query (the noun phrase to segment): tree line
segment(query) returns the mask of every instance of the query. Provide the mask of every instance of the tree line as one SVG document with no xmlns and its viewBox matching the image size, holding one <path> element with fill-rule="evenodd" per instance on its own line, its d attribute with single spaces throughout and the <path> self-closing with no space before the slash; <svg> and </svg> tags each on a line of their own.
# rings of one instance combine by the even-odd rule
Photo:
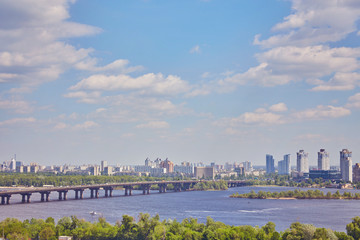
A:
<svg viewBox="0 0 360 240">
<path fill-rule="evenodd" d="M 115 183 L 131 182 L 142 181 L 150 181 L 173 180 L 183 180 L 187 178 L 175 177 L 155 177 L 135 176 L 129 175 L 113 176 L 109 176 L 101 175 L 103 176 L 80 175 L 61 175 L 33 173 L 0 173 L 0 186 L 6 187 L 17 186 L 23 186 L 28 187 L 32 186 L 37 187 L 41 187 L 44 185 L 63 186 L 86 185 L 96 184 Z"/>
<path fill-rule="evenodd" d="M 54 240 L 61 236 L 70 236 L 75 240 L 109 240 L 122 239 L 129 240 L 136 239 L 145 240 L 149 239 L 190 240 L 211 240 L 220 239 L 259 240 L 284 240 L 303 239 L 310 240 L 312 239 L 323 240 L 327 239 L 352 240 L 360 238 L 360 217 L 355 217 L 346 227 L 346 232 L 339 232 L 323 228 L 318 228 L 310 224 L 292 223 L 289 229 L 282 232 L 276 231 L 274 223 L 270 222 L 261 227 L 243 226 L 235 226 L 227 225 L 221 222 L 217 222 L 208 216 L 206 223 L 199 223 L 197 219 L 191 218 L 186 218 L 180 222 L 176 220 L 165 220 L 161 221 L 158 215 L 152 217 L 148 214 L 141 213 L 136 221 L 134 217 L 124 215 L 120 221 L 113 225 L 107 222 L 103 217 L 94 222 L 89 222 L 74 216 L 61 218 L 57 223 L 50 217 L 45 220 L 39 219 L 34 219 L 22 221 L 12 218 L 8 218 L 0 222 L 0 231 L 5 239 L 14 240 L 36 239 L 43 240 Z"/>
<path fill-rule="evenodd" d="M 342 195 L 338 190 L 334 193 L 328 192 L 326 194 L 322 191 L 318 190 L 310 190 L 304 191 L 296 189 L 297 190 L 291 191 L 292 190 L 287 191 L 275 192 L 258 191 L 257 194 L 253 189 L 251 192 L 242 194 L 236 193 L 230 195 L 230 197 L 235 198 L 239 198 L 262 199 L 266 199 L 270 198 L 275 199 L 287 198 L 304 199 L 343 199 L 356 200 L 360 200 L 360 193 L 356 193 L 354 194 L 350 192 L 344 192 Z"/>
</svg>

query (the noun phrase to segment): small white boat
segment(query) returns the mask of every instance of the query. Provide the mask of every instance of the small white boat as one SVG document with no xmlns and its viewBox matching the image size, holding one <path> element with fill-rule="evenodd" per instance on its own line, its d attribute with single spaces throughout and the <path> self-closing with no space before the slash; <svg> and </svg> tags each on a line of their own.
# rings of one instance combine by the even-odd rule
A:
<svg viewBox="0 0 360 240">
<path fill-rule="evenodd" d="M 97 213 L 95 211 L 93 211 L 89 213 L 91 214 L 89 215 L 95 216 L 93 215 L 97 215 Z"/>
</svg>

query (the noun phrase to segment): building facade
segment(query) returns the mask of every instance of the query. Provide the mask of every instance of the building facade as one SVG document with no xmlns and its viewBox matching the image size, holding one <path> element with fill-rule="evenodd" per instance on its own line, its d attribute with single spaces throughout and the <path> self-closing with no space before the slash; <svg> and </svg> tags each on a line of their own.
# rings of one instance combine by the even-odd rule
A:
<svg viewBox="0 0 360 240">
<path fill-rule="evenodd" d="M 195 176 L 198 179 L 204 178 L 205 179 L 214 179 L 214 168 L 212 167 L 196 167 L 194 168 Z"/>
<path fill-rule="evenodd" d="M 266 157 L 266 173 L 268 174 L 275 173 L 275 169 L 274 160 L 273 156 L 269 154 L 267 154 Z"/>
<path fill-rule="evenodd" d="M 356 163 L 353 168 L 353 180 L 354 184 L 356 182 L 360 182 L 360 164 L 358 163 Z"/>
<path fill-rule="evenodd" d="M 340 151 L 340 168 L 342 180 L 347 181 L 348 183 L 348 181 L 352 182 L 353 181 L 352 176 L 353 178 L 352 169 L 352 152 L 351 152 L 347 149 L 342 149 L 344 150 Z"/>
<path fill-rule="evenodd" d="M 299 152 L 297 152 L 297 172 L 302 173 L 308 173 L 309 171 L 308 154 L 303 150 L 299 150 Z"/>
<path fill-rule="evenodd" d="M 318 170 L 330 170 L 330 162 L 329 153 L 324 150 L 326 149 L 320 149 L 320 151 L 318 153 Z"/>
<path fill-rule="evenodd" d="M 284 158 L 283 160 L 278 162 L 278 174 L 283 175 L 290 175 L 291 171 L 290 158 L 290 154 L 286 154 L 285 156 L 284 154 Z"/>
</svg>

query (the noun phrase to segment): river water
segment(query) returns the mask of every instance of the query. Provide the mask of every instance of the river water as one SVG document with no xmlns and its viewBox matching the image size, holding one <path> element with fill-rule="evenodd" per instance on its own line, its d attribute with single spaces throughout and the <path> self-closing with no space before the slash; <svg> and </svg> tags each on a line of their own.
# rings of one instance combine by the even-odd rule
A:
<svg viewBox="0 0 360 240">
<path fill-rule="evenodd" d="M 148 213 L 152 216 L 159 214 L 161 219 L 176 219 L 180 221 L 185 218 L 197 218 L 199 222 L 205 222 L 208 215 L 216 221 L 220 221 L 232 225 L 241 225 L 262 226 L 271 221 L 275 223 L 277 231 L 282 231 L 288 228 L 292 222 L 298 222 L 313 224 L 317 227 L 324 227 L 339 231 L 345 231 L 346 224 L 350 223 L 353 217 L 360 216 L 360 200 L 300 200 L 248 199 L 232 198 L 228 196 L 235 192 L 244 193 L 252 190 L 273 191 L 293 190 L 296 188 L 280 187 L 237 187 L 222 191 L 199 191 L 158 193 L 157 191 L 151 191 L 150 195 L 142 195 L 142 191 L 133 191 L 133 196 L 124 196 L 124 190 L 113 190 L 114 197 L 104 199 L 104 192 L 100 190 L 100 198 L 94 199 L 74 200 L 74 191 L 69 191 L 67 201 L 57 201 L 58 194 L 54 191 L 50 196 L 51 202 L 40 203 L 40 194 L 33 193 L 30 204 L 21 204 L 20 196 L 14 195 L 11 199 L 11 205 L 0 205 L 0 221 L 10 216 L 21 220 L 35 218 L 42 218 L 53 217 L 56 221 L 62 217 L 74 215 L 89 221 L 96 221 L 99 215 L 105 217 L 108 222 L 113 223 L 121 219 L 124 214 L 136 217 L 141 213 Z M 89 197 L 89 191 L 84 191 L 84 198 Z M 323 189 L 321 190 L 334 192 L 334 189 Z M 96 212 L 95 216 L 91 215 L 92 210 Z M 349 190 L 355 193 L 356 190 Z"/>
</svg>

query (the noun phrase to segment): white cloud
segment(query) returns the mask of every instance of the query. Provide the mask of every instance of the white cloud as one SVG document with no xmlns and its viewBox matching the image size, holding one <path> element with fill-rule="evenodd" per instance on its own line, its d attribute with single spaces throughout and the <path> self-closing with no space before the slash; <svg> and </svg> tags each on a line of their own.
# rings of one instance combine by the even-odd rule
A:
<svg viewBox="0 0 360 240">
<path fill-rule="evenodd" d="M 350 72 L 352 73 L 337 73 L 327 82 L 322 81 L 320 84 L 318 81 L 318 86 L 315 87 L 310 90 L 314 91 L 326 91 L 339 90 L 337 91 L 351 90 L 360 85 L 360 74 L 355 72 Z"/>
<path fill-rule="evenodd" d="M 76 124 L 73 128 L 73 129 L 78 130 L 84 130 L 92 128 L 99 126 L 100 125 L 93 121 L 85 121 L 84 123 Z"/>
<path fill-rule="evenodd" d="M 307 133 L 309 134 L 305 134 L 299 135 L 294 137 L 294 141 L 298 142 L 299 143 L 310 142 L 314 142 L 318 143 L 321 142 L 325 142 L 330 141 L 330 138 L 328 137 L 322 136 L 324 135 L 317 134 Z"/>
<path fill-rule="evenodd" d="M 305 80 L 311 84 L 318 85 L 311 90 L 316 91 L 343 90 L 351 90 L 358 86 L 357 76 L 360 68 L 359 57 L 360 59 L 360 48 L 342 47 L 329 47 L 329 42 L 336 42 L 343 39 L 349 34 L 357 31 L 356 24 L 360 17 L 360 6 L 359 1 L 353 0 L 346 1 L 328 0 L 313 1 L 311 0 L 292 0 L 292 6 L 293 12 L 282 21 L 273 27 L 274 35 L 264 40 L 260 40 L 260 35 L 255 36 L 254 43 L 269 49 L 262 53 L 256 55 L 259 65 L 251 68 L 242 73 L 232 74 L 218 82 L 219 86 L 228 90 L 232 90 L 238 85 L 249 85 L 271 86 L 282 85 L 297 81 Z M 333 74 L 333 78 L 329 79 Z"/>
<path fill-rule="evenodd" d="M 264 40 L 260 40 L 259 34 L 255 38 L 254 43 L 262 46 L 268 48 L 276 46 L 298 46 L 315 45 L 321 43 L 338 41 L 344 38 L 350 33 L 356 31 L 356 23 L 360 16 L 360 6 L 356 0 L 339 1 L 337 0 L 321 0 L 317 1 L 307 0 L 292 0 L 292 5 L 293 13 L 290 15 L 284 18 L 284 21 L 274 26 L 273 30 L 282 32 Z"/>
<path fill-rule="evenodd" d="M 178 77 L 173 75 L 169 75 L 165 77 L 160 73 L 156 74 L 152 73 L 149 73 L 136 78 L 132 78 L 131 76 L 122 74 L 118 75 L 93 75 L 87 78 L 82 80 L 78 83 L 70 88 L 70 90 L 86 90 L 109 91 L 136 91 L 140 94 L 153 94 L 168 95 L 182 93 L 188 91 L 190 87 L 187 82 Z"/>
<path fill-rule="evenodd" d="M 198 45 L 196 45 L 192 48 L 191 48 L 189 52 L 192 54 L 196 53 L 200 53 L 200 46 Z"/>
<path fill-rule="evenodd" d="M 341 81 L 349 81 L 349 76 L 355 79 L 357 74 L 352 72 L 359 69 L 360 65 L 358 59 L 360 56 L 360 48 L 330 48 L 326 46 L 317 45 L 319 46 L 299 47 L 288 46 L 286 47 L 278 47 L 257 55 L 260 65 L 251 68 L 244 73 L 239 73 L 219 81 L 220 85 L 234 84 L 239 85 L 253 84 L 263 86 L 270 86 L 283 85 L 293 81 L 306 80 L 311 79 L 309 81 L 335 73 L 336 78 L 330 81 L 336 81 L 336 85 L 347 85 Z M 331 86 L 334 83 L 330 82 Z"/>
<path fill-rule="evenodd" d="M 70 98 L 78 98 L 79 100 L 79 102 L 87 103 L 91 104 L 98 103 L 101 101 L 101 93 L 97 91 L 90 92 L 80 91 L 74 91 L 76 92 L 71 92 L 63 95 L 65 96 L 63 97 Z"/>
<path fill-rule="evenodd" d="M 0 122 L 0 126 L 11 125 L 19 124 L 22 125 L 30 123 L 32 123 L 36 122 L 36 119 L 32 117 L 27 117 L 29 118 L 15 118 L 3 121 Z"/>
<path fill-rule="evenodd" d="M 59 130 L 60 130 L 64 129 L 68 127 L 68 125 L 62 122 L 58 123 L 57 123 L 54 128 L 54 129 Z"/>
<path fill-rule="evenodd" d="M 246 112 L 237 117 L 231 118 L 225 118 L 215 122 L 215 125 L 222 126 L 229 128 L 237 127 L 243 125 L 266 125 L 281 124 L 285 123 L 285 122 L 282 115 L 269 112 Z"/>
<path fill-rule="evenodd" d="M 350 97 L 349 96 L 348 103 L 346 105 L 346 107 L 353 108 L 360 108 L 360 93 L 358 93 L 354 95 Z"/>
<path fill-rule="evenodd" d="M 288 109 L 285 103 L 277 103 L 279 104 L 275 104 L 269 107 L 269 110 L 275 112 L 283 112 L 288 110 Z"/>
<path fill-rule="evenodd" d="M 296 120 L 302 120 L 300 121 L 307 120 L 318 120 L 336 118 L 343 117 L 351 114 L 350 110 L 344 107 L 337 107 L 329 105 L 327 106 L 320 105 L 315 108 L 303 110 L 292 114 L 291 118 L 295 119 Z"/>
<path fill-rule="evenodd" d="M 68 10 L 70 1 L 63 0 L 49 1 L 42 0 L 36 1 L 28 1 L 24 0 L 14 1 L 6 0 L 0 2 L 0 73 L 1 71 L 0 81 L 13 82 L 18 83 L 32 87 L 42 83 L 57 79 L 59 75 L 69 68 L 76 68 L 76 65 L 85 62 L 90 61 L 91 57 L 88 55 L 94 50 L 90 49 L 78 49 L 62 40 L 66 38 L 77 37 L 96 34 L 100 32 L 99 28 L 94 27 L 69 21 L 70 16 Z"/>
<path fill-rule="evenodd" d="M 171 126 L 165 121 L 152 121 L 144 124 L 140 124 L 135 127 L 142 129 L 143 128 L 159 129 L 168 128 Z"/>
<path fill-rule="evenodd" d="M 0 100 L 0 109 L 4 109 L 13 111 L 16 113 L 24 114 L 33 112 L 33 108 L 29 102 L 21 100 Z"/>
</svg>

